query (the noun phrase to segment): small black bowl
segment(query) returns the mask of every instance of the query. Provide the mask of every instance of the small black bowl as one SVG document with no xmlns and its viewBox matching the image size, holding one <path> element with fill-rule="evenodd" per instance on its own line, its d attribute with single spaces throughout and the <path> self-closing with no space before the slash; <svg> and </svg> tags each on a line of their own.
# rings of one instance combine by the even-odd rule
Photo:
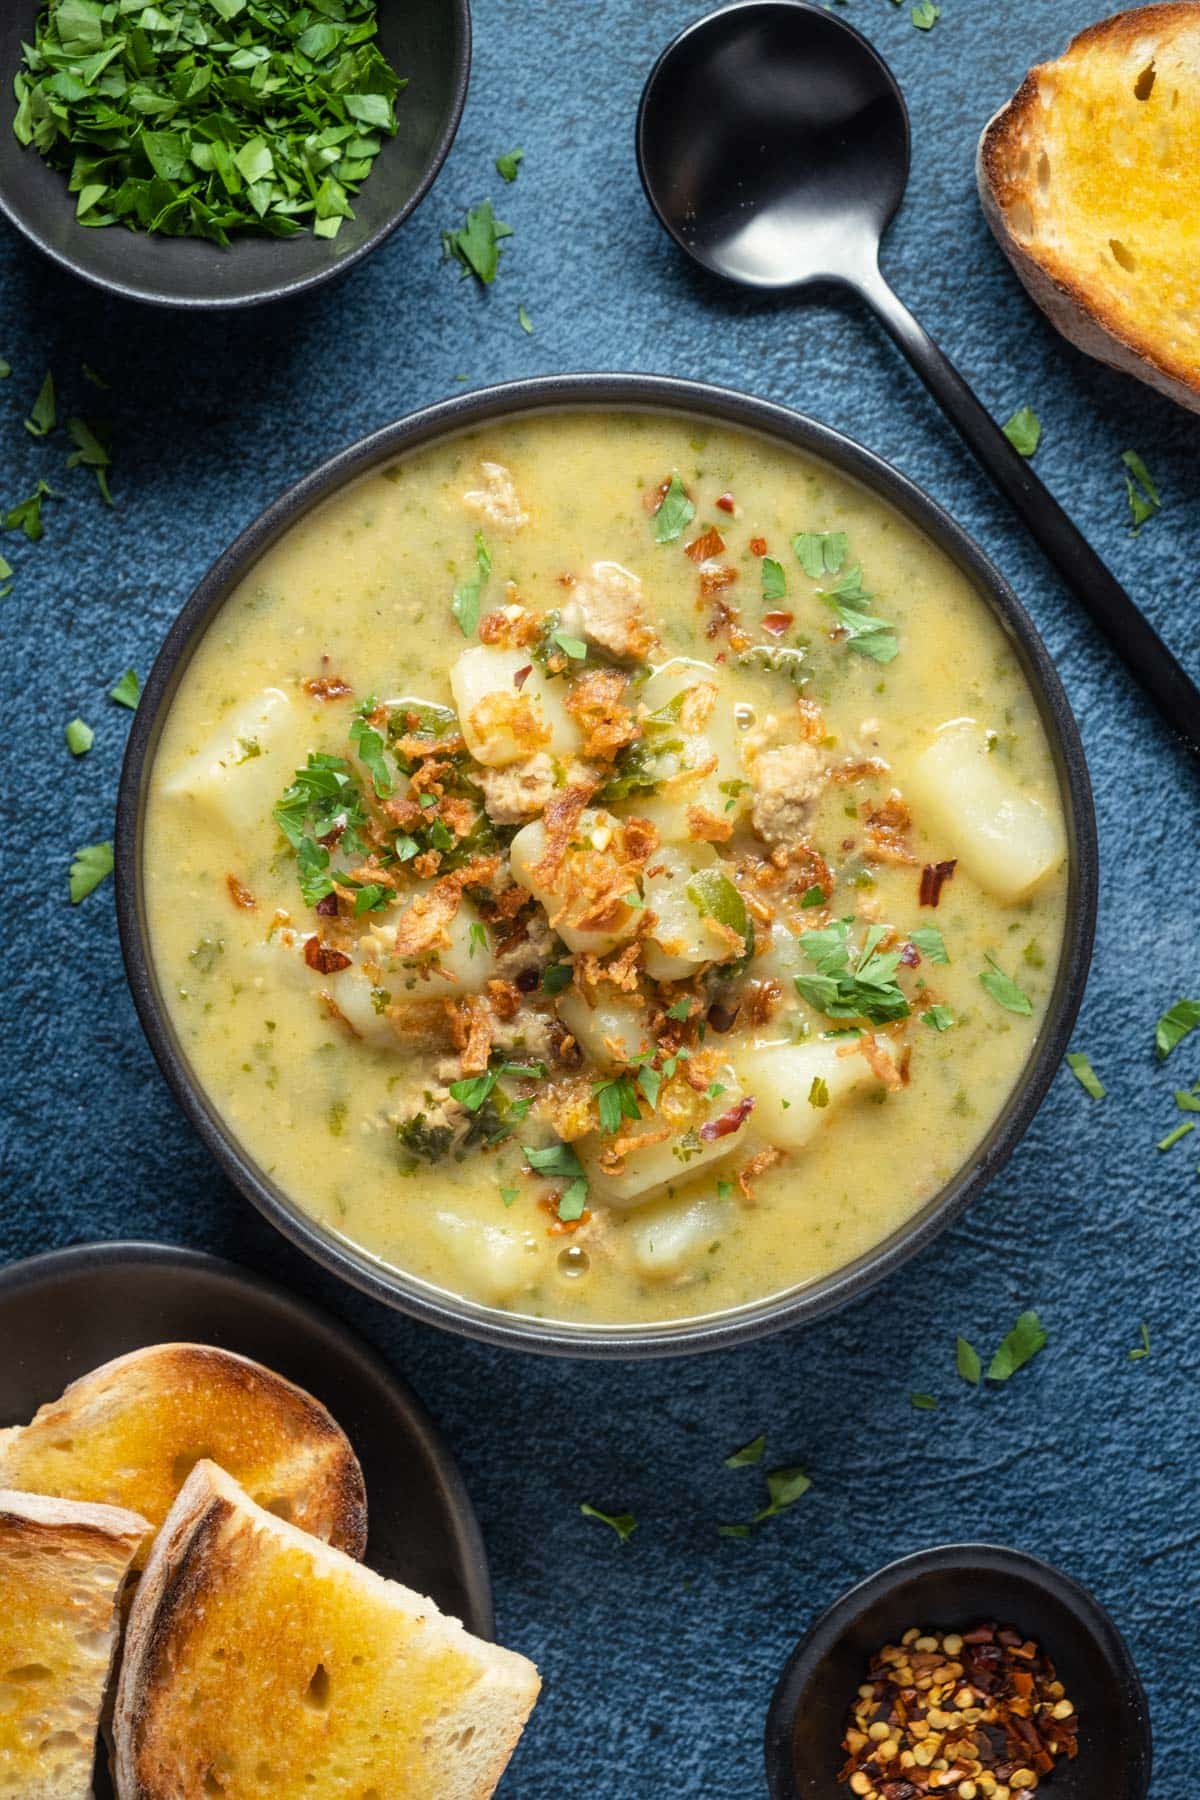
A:
<svg viewBox="0 0 1200 1800">
<path fill-rule="evenodd" d="M 214 563 L 173 624 L 148 679 L 129 736 L 118 801 L 115 851 L 118 924 L 133 999 L 155 1055 L 178 1101 L 225 1173 L 283 1234 L 330 1270 L 377 1298 L 412 1315 L 490 1343 L 555 1354 L 619 1357 L 680 1354 L 728 1346 L 816 1318 L 856 1298 L 931 1242 L 999 1170 L 1028 1126 L 1062 1061 L 1086 983 L 1094 931 L 1098 884 L 1095 818 L 1089 777 L 1074 717 L 1051 658 L 1021 603 L 995 567 L 938 505 L 898 471 L 838 431 L 790 409 L 705 383 L 667 377 L 623 374 L 578 374 L 513 382 L 444 401 L 391 424 L 332 458 L 278 499 Z M 250 1157 L 200 1086 L 174 1029 L 156 974 L 146 914 L 142 860 L 147 791 L 166 715 L 195 650 L 225 601 L 267 549 L 325 498 L 369 471 L 449 435 L 533 413 L 565 413 L 574 410 L 663 412 L 751 431 L 823 459 L 897 509 L 957 565 L 991 609 L 1030 683 L 1055 761 L 1068 836 L 1070 867 L 1063 946 L 1051 1001 L 1031 1058 L 986 1136 L 956 1174 L 890 1237 L 823 1279 L 719 1315 L 646 1326 L 586 1326 L 506 1312 L 446 1292 L 370 1256 L 318 1223 Z"/>
<path fill-rule="evenodd" d="M 850 1790 L 835 1779 L 845 1756 L 840 1747 L 846 1716 L 873 1653 L 914 1625 L 956 1631 L 985 1619 L 1012 1625 L 1040 1643 L 1079 1714 L 1078 1758 L 1059 1764 L 1038 1791 L 1055 1800 L 1146 1800 L 1153 1754 L 1146 1695 L 1131 1656 L 1109 1615 L 1083 1587 L 1051 1566 L 1023 1552 L 982 1543 L 937 1547 L 893 1562 L 845 1594 L 810 1629 L 788 1661 L 771 1702 L 765 1737 L 767 1780 L 772 1800 L 848 1800 Z"/>
<path fill-rule="evenodd" d="M 467 93 L 471 44 L 469 0 L 380 0 L 378 48 L 409 84 L 397 101 L 398 133 L 386 142 L 353 204 L 355 219 L 345 221 L 336 239 L 326 240 L 307 234 L 284 240 L 255 235 L 239 237 L 227 249 L 203 240 L 150 235 L 121 226 L 83 227 L 75 219 L 75 197 L 68 192 L 66 176 L 16 139 L 11 126 L 17 109 L 12 84 L 44 0 L 7 0 L 0 7 L 0 214 L 61 267 L 109 292 L 159 305 L 192 309 L 248 306 L 295 295 L 344 271 L 370 252 L 409 216 L 428 190 L 447 156 L 461 117 Z"/>
</svg>

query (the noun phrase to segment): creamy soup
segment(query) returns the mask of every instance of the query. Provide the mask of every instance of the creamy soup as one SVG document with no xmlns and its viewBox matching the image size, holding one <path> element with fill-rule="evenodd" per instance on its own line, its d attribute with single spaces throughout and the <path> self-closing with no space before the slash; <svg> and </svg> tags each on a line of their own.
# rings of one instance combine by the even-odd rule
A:
<svg viewBox="0 0 1200 1800">
<path fill-rule="evenodd" d="M 726 1310 L 824 1277 L 890 1235 L 966 1163 L 1002 1108 L 1038 1040 L 1059 958 L 1066 888 L 1066 840 L 1057 780 L 1033 696 L 996 618 L 953 564 L 886 504 L 829 468 L 767 439 L 671 416 L 574 413 L 513 419 L 415 452 L 324 502 L 257 563 L 207 632 L 181 682 L 156 756 L 144 844 L 152 950 L 175 1029 L 200 1084 L 261 1169 L 329 1231 L 425 1283 L 513 1312 L 590 1324 L 646 1324 Z"/>
</svg>

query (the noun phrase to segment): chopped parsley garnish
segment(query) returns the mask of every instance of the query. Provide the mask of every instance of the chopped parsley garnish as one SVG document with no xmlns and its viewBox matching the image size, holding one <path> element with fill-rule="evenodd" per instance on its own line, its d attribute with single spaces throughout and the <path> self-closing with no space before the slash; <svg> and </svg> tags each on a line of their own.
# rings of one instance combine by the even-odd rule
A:
<svg viewBox="0 0 1200 1800">
<path fill-rule="evenodd" d="M 1127 1353 L 1130 1361 L 1140 1361 L 1149 1356 L 1151 1349 L 1150 1335 L 1147 1324 L 1142 1320 L 1139 1327 L 1139 1333 L 1141 1341 L 1139 1346 L 1132 1349 Z"/>
<path fill-rule="evenodd" d="M 550 632 L 550 640 L 571 659 L 581 661 L 587 658 L 588 650 L 587 643 L 559 629 Z"/>
<path fill-rule="evenodd" d="M 1188 1112 L 1200 1113 L 1200 1083 L 1197 1083 L 1193 1088 L 1185 1090 L 1174 1090 L 1174 1098 L 1177 1106 L 1181 1111 Z"/>
<path fill-rule="evenodd" d="M 1042 434 L 1042 425 L 1036 412 L 1027 405 L 1015 410 L 1003 428 L 1004 435 L 1019 454 L 1027 458 L 1033 457 L 1039 446 Z"/>
<path fill-rule="evenodd" d="M 864 610 L 873 597 L 862 585 L 860 567 L 856 565 L 838 578 L 831 588 L 818 590 L 818 595 L 835 613 L 850 648 L 882 664 L 890 663 L 899 652 L 899 641 L 895 627 L 887 621 Z"/>
<path fill-rule="evenodd" d="M 1003 972 L 990 954 L 987 958 L 989 967 L 979 973 L 979 980 L 984 989 L 999 1005 L 1016 1014 L 1030 1016 L 1033 1010 L 1031 1001 L 1015 982 Z"/>
<path fill-rule="evenodd" d="M 766 1476 L 768 1502 L 754 1517 L 755 1524 L 776 1515 L 793 1506 L 811 1487 L 811 1481 L 801 1467 L 793 1466 L 770 1471 Z"/>
<path fill-rule="evenodd" d="M 602 1522 L 613 1530 L 622 1544 L 628 1541 L 637 1527 L 637 1519 L 630 1513 L 611 1515 L 593 1507 L 587 1503 L 582 1503 L 579 1510 L 583 1516 Z"/>
<path fill-rule="evenodd" d="M 680 1000 L 675 1002 L 666 1009 L 667 1017 L 677 1021 L 686 1021 L 690 1015 L 692 1003 L 690 998 L 686 996 Z"/>
<path fill-rule="evenodd" d="M 91 749 L 94 741 L 94 730 L 78 717 L 66 724 L 64 736 L 68 747 L 73 756 L 81 756 Z"/>
<path fill-rule="evenodd" d="M 1087 1054 L 1083 1052 L 1069 1052 L 1066 1056 L 1067 1064 L 1085 1091 L 1095 1100 L 1103 1099 L 1106 1093 L 1106 1089 L 1095 1071 Z"/>
<path fill-rule="evenodd" d="M 319 237 L 334 238 L 387 135 L 396 131 L 393 101 L 404 85 L 375 46 L 376 0 L 338 0 L 300 9 L 284 0 L 177 0 L 165 10 L 146 0 L 103 5 L 96 0 L 61 0 L 39 10 L 36 33 L 13 84 L 19 105 L 12 126 L 18 139 L 68 175 L 78 222 L 88 227 L 122 223 L 133 229 L 228 243 L 232 234 L 250 231 L 283 238 L 310 229 Z"/>
<path fill-rule="evenodd" d="M 812 884 L 805 892 L 800 903 L 802 909 L 810 909 L 822 906 L 825 901 L 825 892 L 821 884 Z"/>
<path fill-rule="evenodd" d="M 491 572 L 492 563 L 490 552 L 481 532 L 475 531 L 476 576 L 455 588 L 451 605 L 451 611 L 465 637 L 471 637 L 477 628 L 481 611 L 481 599 L 483 588 Z"/>
<path fill-rule="evenodd" d="M 828 1083 L 823 1077 L 814 1076 L 809 1090 L 808 1099 L 809 1104 L 815 1108 L 822 1109 L 829 1105 L 830 1097 Z"/>
<path fill-rule="evenodd" d="M 490 199 L 467 211 L 465 226 L 442 232 L 443 253 L 446 260 L 457 260 L 466 276 L 474 275 L 483 286 L 491 285 L 497 277 L 502 242 L 513 235 L 511 227 L 496 219 Z"/>
<path fill-rule="evenodd" d="M 560 1221 L 569 1222 L 580 1218 L 586 1205 L 588 1186 L 586 1175 L 573 1148 L 566 1143 L 557 1143 L 544 1148 L 522 1145 L 522 1151 L 530 1168 L 549 1179 L 565 1179 L 568 1184 L 560 1198 L 557 1211 Z"/>
<path fill-rule="evenodd" d="M 13 582 L 11 578 L 13 573 L 11 566 L 4 557 L 0 554 L 0 599 L 5 598 L 12 590 Z"/>
<path fill-rule="evenodd" d="M 729 1468 L 757 1465 L 762 1461 L 767 1441 L 765 1434 L 760 1434 L 724 1459 L 724 1465 Z"/>
<path fill-rule="evenodd" d="M 960 1336 L 956 1340 L 956 1371 L 968 1383 L 978 1386 L 982 1375 L 982 1363 L 978 1353 L 969 1341 Z"/>
<path fill-rule="evenodd" d="M 510 151 L 502 154 L 496 158 L 495 163 L 496 170 L 505 181 L 511 183 L 516 181 L 520 165 L 524 158 L 525 153 L 523 148 L 517 147 Z"/>
<path fill-rule="evenodd" d="M 68 470 L 82 465 L 91 469 L 95 475 L 102 500 L 111 507 L 113 503 L 107 472 L 111 466 L 111 453 L 94 428 L 81 418 L 73 416 L 67 420 L 67 431 L 76 448 L 67 458 Z"/>
<path fill-rule="evenodd" d="M 478 950 L 486 954 L 488 950 L 488 940 L 485 926 L 480 921 L 473 921 L 469 927 L 469 942 L 468 955 L 472 959 Z"/>
<path fill-rule="evenodd" d="M 39 480 L 33 494 L 9 508 L 3 517 L 3 529 L 8 530 L 21 530 L 30 542 L 39 542 L 45 533 L 42 518 L 42 505 L 44 498 L 58 498 L 56 491 L 44 480 Z"/>
<path fill-rule="evenodd" d="M 0 380 L 9 378 L 11 374 L 11 365 L 5 358 L 0 358 Z"/>
<path fill-rule="evenodd" d="M 924 926 L 914 929 L 909 935 L 910 941 L 918 951 L 930 961 L 936 964 L 948 965 L 950 960 L 941 931 L 935 926 Z"/>
<path fill-rule="evenodd" d="M 930 1394 L 922 1392 L 911 1392 L 909 1397 L 911 1405 L 918 1410 L 933 1410 L 939 1405 L 936 1397 Z"/>
<path fill-rule="evenodd" d="M 941 1004 L 935 1004 L 926 1008 L 921 1016 L 925 1024 L 940 1033 L 952 1028 L 957 1022 L 951 1008 Z"/>
<path fill-rule="evenodd" d="M 1160 1152 L 1169 1150 L 1195 1129 L 1195 1121 L 1189 1120 L 1180 1124 L 1170 1133 L 1157 1143 L 1157 1147 Z"/>
<path fill-rule="evenodd" d="M 1161 498 L 1142 458 L 1135 452 L 1130 450 L 1122 453 L 1121 461 L 1124 465 L 1127 498 L 1131 519 L 1131 535 L 1137 535 L 1143 526 L 1161 507 Z"/>
<path fill-rule="evenodd" d="M 573 977 L 573 968 L 571 963 L 549 963 L 542 971 L 541 983 L 542 991 L 547 994 L 557 994 L 570 985 Z"/>
<path fill-rule="evenodd" d="M 1019 1316 L 1013 1328 L 1008 1332 L 993 1356 L 986 1373 L 987 1379 L 998 1383 L 1006 1381 L 1045 1347 L 1048 1339 L 1036 1312 L 1027 1310 Z"/>
<path fill-rule="evenodd" d="M 761 561 L 761 592 L 764 605 L 786 599 L 786 580 L 783 567 L 777 560 L 765 555 Z"/>
<path fill-rule="evenodd" d="M 515 1203 L 519 1196 L 519 1188 L 501 1184 L 498 1189 L 502 1201 L 506 1208 L 510 1208 Z"/>
<path fill-rule="evenodd" d="M 135 710 L 139 701 L 141 689 L 140 680 L 135 670 L 131 668 L 126 670 L 110 691 L 110 698 L 117 703 L 131 710 Z"/>
<path fill-rule="evenodd" d="M 678 473 L 673 473 L 663 497 L 654 515 L 654 532 L 656 541 L 661 544 L 677 540 L 695 517 L 696 509 Z"/>
<path fill-rule="evenodd" d="M 110 841 L 86 846 L 76 851 L 71 865 L 69 879 L 69 896 L 72 904 L 77 904 L 90 893 L 112 872 L 114 865 L 113 847 Z"/>
<path fill-rule="evenodd" d="M 1157 1020 L 1155 1037 L 1156 1047 L 1160 1060 L 1165 1060 L 1171 1053 L 1200 1023 L 1200 1000 L 1181 998 Z"/>
<path fill-rule="evenodd" d="M 917 0 L 917 4 L 913 5 L 910 16 L 914 28 L 923 31 L 931 31 L 941 15 L 941 8 L 931 0 Z"/>
<path fill-rule="evenodd" d="M 333 891 L 329 849 L 318 840 L 337 834 L 338 845 L 354 856 L 366 855 L 366 846 L 359 833 L 366 821 L 360 790 L 345 759 L 323 753 L 311 752 L 305 768 L 298 771 L 273 810 L 273 817 L 297 855 L 298 876 L 304 901 L 312 907 Z"/>
<path fill-rule="evenodd" d="M 801 951 L 819 972 L 814 977 L 798 976 L 793 979 L 797 992 L 818 1011 L 831 1018 L 886 1023 L 909 1015 L 909 1002 L 894 980 L 902 958 L 900 951 L 881 952 L 877 946 L 890 934 L 887 925 L 871 925 L 857 950 L 850 942 L 851 919 L 844 918 L 821 930 L 803 933 L 799 940 Z"/>
<path fill-rule="evenodd" d="M 504 1062 L 494 1069 L 451 1083 L 448 1091 L 453 1098 L 472 1112 L 478 1112 L 490 1098 L 499 1081 L 504 1078 L 532 1080 L 543 1078 L 547 1070 L 543 1063 L 520 1064 Z"/>
<path fill-rule="evenodd" d="M 360 710 L 350 725 L 348 734 L 359 758 L 370 775 L 376 797 L 388 798 L 394 790 L 394 783 L 384 757 L 384 738 L 368 722 L 366 714 L 374 710 L 373 704 L 367 702 Z M 436 798 L 429 796 L 429 804 L 436 804 Z M 421 800 L 423 805 L 427 797 L 422 795 Z"/>
<path fill-rule="evenodd" d="M 44 437 L 54 430 L 57 419 L 55 388 L 52 372 L 47 371 L 29 417 L 24 421 L 26 430 L 36 437 Z"/>
<path fill-rule="evenodd" d="M 626 1073 L 594 1084 L 591 1090 L 597 1102 L 601 1130 L 611 1135 L 619 1131 L 622 1119 L 640 1120 L 641 1114 L 633 1081 Z"/>
<path fill-rule="evenodd" d="M 813 580 L 821 580 L 825 575 L 837 575 L 844 566 L 847 550 L 847 535 L 842 532 L 820 533 L 796 533 L 792 540 L 792 547 L 806 574 Z"/>
</svg>

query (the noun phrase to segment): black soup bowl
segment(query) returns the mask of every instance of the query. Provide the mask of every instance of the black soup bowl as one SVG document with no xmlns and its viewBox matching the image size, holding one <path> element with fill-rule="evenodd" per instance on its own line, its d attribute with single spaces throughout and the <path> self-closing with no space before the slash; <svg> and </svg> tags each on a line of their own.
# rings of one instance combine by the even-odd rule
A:
<svg viewBox="0 0 1200 1800">
<path fill-rule="evenodd" d="M 993 565 L 953 521 L 905 477 L 844 435 L 785 408 L 706 384 L 653 376 L 586 374 L 504 384 L 434 405 L 386 427 L 338 454 L 278 499 L 219 558 L 190 597 L 166 638 L 134 717 L 119 790 L 116 844 L 117 906 L 123 951 L 134 1000 L 156 1057 L 181 1106 L 224 1172 L 282 1233 L 324 1266 L 373 1296 L 418 1318 L 491 1343 L 559 1354 L 619 1357 L 676 1354 L 727 1346 L 818 1317 L 861 1294 L 930 1243 L 1002 1166 L 1029 1124 L 1063 1056 L 1086 982 L 1097 901 L 1096 831 L 1090 783 L 1075 721 L 1050 657 L 1025 610 Z M 648 1327 L 590 1326 L 524 1317 L 458 1297 L 378 1261 L 316 1223 L 246 1152 L 201 1087 L 173 1028 L 157 974 L 148 928 L 143 878 L 143 842 L 147 795 L 164 720 L 197 646 L 227 598 L 271 545 L 334 491 L 398 457 L 454 433 L 522 414 L 573 411 L 666 412 L 754 432 L 825 461 L 904 515 L 964 572 L 1007 634 L 1036 699 L 1056 763 L 1068 838 L 1070 870 L 1063 949 L 1045 1024 L 1033 1055 L 989 1132 L 964 1167 L 888 1238 L 841 1269 L 809 1285 L 709 1317 Z"/>
<path fill-rule="evenodd" d="M 122 225 L 91 227 L 78 224 L 65 173 L 48 165 L 35 148 L 21 145 L 11 130 L 16 107 L 12 80 L 22 63 L 22 41 L 30 41 L 45 0 L 5 0 L 0 7 L 0 214 L 60 267 L 113 294 L 163 306 L 197 309 L 249 306 L 298 294 L 339 274 L 366 256 L 410 215 L 431 186 L 450 149 L 466 100 L 471 52 L 470 0 L 378 0 L 378 48 L 408 85 L 396 100 L 398 132 L 384 144 L 352 205 L 356 218 L 345 220 L 334 240 L 307 233 L 283 240 L 257 234 L 238 236 L 227 248 L 202 240 L 134 232 Z"/>
</svg>

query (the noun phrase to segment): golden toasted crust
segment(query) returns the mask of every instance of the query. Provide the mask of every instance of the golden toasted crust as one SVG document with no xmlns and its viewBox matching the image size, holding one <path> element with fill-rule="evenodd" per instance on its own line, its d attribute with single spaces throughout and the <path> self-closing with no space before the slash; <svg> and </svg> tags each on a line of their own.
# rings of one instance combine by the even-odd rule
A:
<svg viewBox="0 0 1200 1800">
<path fill-rule="evenodd" d="M 159 1536 L 132 1606 L 114 1722 L 117 1781 L 124 1800 L 201 1800 L 224 1793 L 251 1800 L 360 1800 L 373 1793 L 380 1800 L 484 1800 L 495 1788 L 538 1692 L 537 1672 L 524 1659 L 475 1640 L 429 1601 L 378 1576 L 253 1505 L 231 1479 L 209 1462 L 194 1469 Z"/>
<path fill-rule="evenodd" d="M 160 1526 L 194 1463 L 208 1456 L 229 1470 L 261 1504 L 358 1558 L 366 1544 L 366 1499 L 361 1469 L 346 1436 L 322 1405 L 301 1389 L 250 1359 L 204 1345 L 162 1344 L 127 1354 L 80 1378 L 58 1400 L 41 1408 L 29 1426 L 0 1435 L 0 1484 L 49 1494 L 128 1506 Z"/>
<path fill-rule="evenodd" d="M 1060 59 L 1033 68 L 1013 98 L 986 126 L 979 144 L 977 175 L 985 216 L 1025 286 L 1064 336 L 1090 355 L 1135 376 L 1192 410 L 1200 410 L 1200 0 L 1173 0 L 1136 8 L 1095 24 L 1074 38 Z"/>
<path fill-rule="evenodd" d="M 0 1791 L 27 1800 L 84 1800 L 90 1795 L 96 1733 L 119 1632 L 119 1601 L 136 1552 L 152 1530 L 147 1520 L 123 1509 L 85 1504 L 2 1490 L 0 1502 Z"/>
</svg>

